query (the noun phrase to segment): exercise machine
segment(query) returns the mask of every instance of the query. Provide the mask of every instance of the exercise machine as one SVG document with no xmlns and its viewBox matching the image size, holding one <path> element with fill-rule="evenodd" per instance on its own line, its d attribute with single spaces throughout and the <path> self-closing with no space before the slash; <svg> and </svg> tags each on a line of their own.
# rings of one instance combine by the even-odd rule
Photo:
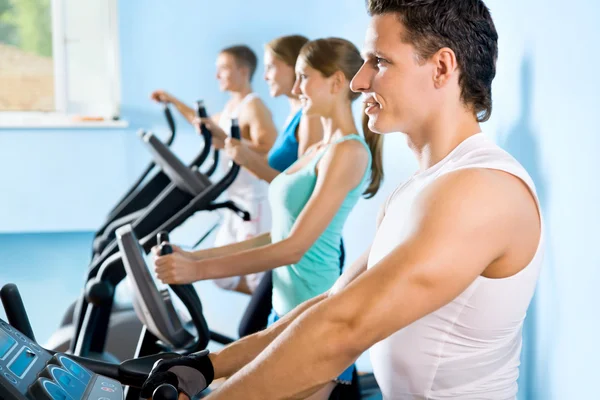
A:
<svg viewBox="0 0 600 400">
<path fill-rule="evenodd" d="M 171 179 L 174 192 L 185 198 L 179 211 L 164 221 L 153 232 L 143 228 L 140 234 L 140 226 L 146 223 L 143 219 L 131 225 L 132 229 L 140 239 L 140 244 L 146 253 L 156 244 L 156 236 L 158 232 L 165 231 L 170 232 L 199 211 L 209 211 L 226 208 L 234 212 L 246 220 L 250 219 L 248 213 L 241 210 L 231 201 L 216 203 L 215 201 L 234 180 L 240 169 L 233 162 L 224 177 L 215 183 L 211 182 L 209 178 L 195 170 L 187 167 L 161 142 L 151 135 L 146 135 L 145 140 L 156 162 Z M 101 264 L 93 263 L 89 269 L 86 288 L 79 300 L 74 319 L 70 351 L 74 354 L 86 357 L 93 357 L 114 361 L 119 359 L 109 355 L 116 350 L 109 347 L 110 353 L 106 351 L 107 334 L 112 330 L 111 318 L 115 286 L 125 278 L 125 272 L 121 254 L 115 242 L 104 251 L 105 258 Z M 132 333 L 125 332 L 117 337 L 116 347 L 124 345 L 123 351 L 131 351 L 130 343 L 126 343 L 126 337 L 132 337 Z M 231 133 L 234 138 L 241 137 L 237 120 L 233 120 Z M 136 321 L 135 312 L 129 311 L 129 315 L 116 316 L 118 321 L 120 316 L 126 321 Z M 162 202 L 160 197 L 157 202 Z"/>
<path fill-rule="evenodd" d="M 136 352 L 135 357 L 148 356 L 156 352 L 167 351 L 188 354 L 206 348 L 210 340 L 225 344 L 233 340 L 210 330 L 203 315 L 202 304 L 193 285 L 173 285 L 160 289 L 153 278 L 145 261 L 143 251 L 131 226 L 127 225 L 117 230 L 117 241 L 123 260 L 127 276 L 131 281 L 134 294 L 134 308 L 144 327 Z M 352 385 L 347 386 L 339 385 L 332 394 L 329 400 L 349 400 L 370 399 L 381 395 L 373 374 L 359 374 L 355 372 Z M 164 255 L 172 253 L 167 232 L 159 232 L 156 242 L 160 244 L 160 254 Z M 184 318 L 176 308 L 173 293 L 183 302 L 189 318 Z"/>
<path fill-rule="evenodd" d="M 169 176 L 152 160 L 140 176 L 109 213 L 105 221 L 95 234 L 92 247 L 92 258 L 98 256 L 114 239 L 114 233 L 117 228 L 125 224 L 133 222 L 142 215 L 144 211 L 152 202 L 170 183 Z M 206 160 L 210 152 L 212 139 L 211 132 L 204 128 L 201 133 L 204 140 L 203 149 L 190 164 L 190 168 L 199 168 Z M 164 111 L 170 130 L 170 135 L 163 143 L 169 148 L 173 142 L 176 131 L 174 120 L 169 106 L 165 104 Z M 218 150 L 214 148 L 212 163 L 205 174 L 210 177 L 215 171 L 218 164 L 219 154 Z M 196 101 L 196 112 L 199 117 L 206 117 L 207 113 L 203 101 Z M 142 141 L 147 132 L 142 130 L 138 134 Z M 155 170 L 153 176 L 151 174 Z"/>
<path fill-rule="evenodd" d="M 183 209 L 206 189 L 211 188 L 207 193 L 215 199 L 230 183 L 213 184 L 207 175 L 197 172 L 197 167 L 207 159 L 210 153 L 212 142 L 211 134 L 206 128 L 201 131 L 204 141 L 204 145 L 197 157 L 192 162 L 190 167 L 185 165 L 169 148 L 150 132 L 141 136 L 143 142 L 153 155 L 153 163 L 161 169 L 159 175 L 164 175 L 168 183 L 149 204 L 136 214 L 133 222 L 125 217 L 124 223 L 131 223 L 140 237 L 144 237 L 163 224 Z M 79 300 L 68 309 L 59 328 L 46 344 L 48 348 L 60 351 L 77 351 L 76 342 L 87 306 L 85 290 Z M 135 316 L 130 304 L 118 304 L 110 324 L 117 329 L 111 339 L 111 348 L 117 349 L 118 359 L 126 359 L 130 354 L 131 345 L 136 339 L 130 335 L 121 335 L 120 332 L 139 331 L 141 325 Z M 114 238 L 98 253 L 94 256 L 90 264 L 86 278 L 86 283 L 94 278 L 104 263 L 110 259 L 114 261 L 117 248 Z M 212 209 L 223 208 L 231 208 L 244 217 L 247 214 L 239 210 L 232 202 L 219 205 L 212 205 Z M 197 115 L 207 115 L 203 104 L 200 100 L 197 104 Z M 214 155 L 209 171 L 214 171 L 218 155 Z M 147 184 L 141 191 L 148 191 Z M 155 185 L 150 189 L 154 190 L 159 187 Z"/>
<path fill-rule="evenodd" d="M 145 381 L 158 358 L 177 357 L 177 354 L 162 354 L 144 358 L 129 360 L 119 364 L 111 364 L 90 359 L 49 351 L 41 347 L 36 341 L 18 290 L 14 284 L 8 284 L 3 287 L 0 293 L 9 323 L 0 319 L 0 399 L 5 400 L 125 400 L 125 391 L 130 387 L 140 387 Z M 178 390 L 172 386 L 164 383 L 154 391 L 153 400 L 178 400 Z"/>
</svg>

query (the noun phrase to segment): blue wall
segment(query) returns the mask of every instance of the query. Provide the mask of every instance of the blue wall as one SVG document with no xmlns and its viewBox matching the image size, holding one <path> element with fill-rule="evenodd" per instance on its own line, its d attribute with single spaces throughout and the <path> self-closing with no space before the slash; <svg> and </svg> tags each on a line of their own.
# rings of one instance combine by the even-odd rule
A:
<svg viewBox="0 0 600 400">
<path fill-rule="evenodd" d="M 89 259 L 93 234 L 89 232 L 61 232 L 59 233 L 0 234 L 0 286 L 10 283 L 17 284 L 30 319 L 36 339 L 42 343 L 57 329 L 65 309 L 72 303 L 83 287 L 86 269 Z M 0 318 L 5 319 L 3 309 L 0 309 Z"/>
<path fill-rule="evenodd" d="M 221 47 L 244 41 L 260 54 L 263 43 L 281 34 L 301 33 L 313 38 L 332 35 L 343 36 L 361 45 L 368 18 L 362 1 L 339 0 L 331 1 L 306 0 L 291 7 L 289 2 L 274 0 L 223 2 L 132 0 L 119 2 L 123 113 L 131 127 L 119 130 L 0 130 L 0 182 L 2 189 L 0 215 L 0 247 L 0 283 L 12 279 L 23 286 L 25 298 L 35 316 L 34 329 L 46 332 L 44 323 L 57 326 L 63 306 L 79 292 L 83 266 L 87 263 L 91 234 L 108 209 L 139 172 L 148 158 L 134 133 L 140 127 L 165 131 L 160 109 L 147 99 L 154 88 L 166 88 L 190 103 L 198 98 L 206 99 L 209 112 L 216 112 L 226 100 L 214 81 L 214 58 Z M 595 250 L 600 222 L 600 191 L 596 186 L 596 171 L 600 170 L 600 133 L 594 118 L 600 107 L 600 84 L 594 73 L 600 59 L 597 49 L 600 31 L 595 23 L 600 12 L 600 4 L 592 0 L 575 0 L 571 2 L 496 0 L 488 1 L 501 38 L 497 77 L 494 84 L 494 110 L 492 119 L 483 126 L 486 132 L 520 160 L 535 179 L 544 210 L 548 251 L 538 290 L 526 322 L 520 397 L 531 399 L 593 398 L 592 389 L 600 347 L 597 343 L 600 327 L 596 306 L 600 300 L 596 286 L 600 279 L 600 257 Z M 387 138 L 385 153 L 386 183 L 376 199 L 360 202 L 346 226 L 345 237 L 351 261 L 358 255 L 373 236 L 376 210 L 388 193 L 417 167 L 400 134 Z M 233 331 L 235 317 L 246 300 L 234 295 L 220 293 L 205 283 L 202 290 L 203 300 L 215 307 L 210 317 L 218 324 Z M 186 159 L 196 152 L 200 142 L 179 117 L 181 133 L 174 148 Z M 254 85 L 270 106 L 280 126 L 286 116 L 286 100 L 268 98 L 260 67 Z M 45 297 L 43 290 L 50 285 L 59 288 L 59 295 Z M 218 313 L 215 304 L 228 304 L 229 313 Z"/>
</svg>

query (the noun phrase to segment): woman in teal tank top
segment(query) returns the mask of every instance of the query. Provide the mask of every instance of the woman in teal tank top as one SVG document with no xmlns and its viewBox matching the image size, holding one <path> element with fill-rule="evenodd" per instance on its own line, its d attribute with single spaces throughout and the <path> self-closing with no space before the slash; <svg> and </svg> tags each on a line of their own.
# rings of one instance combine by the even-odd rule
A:
<svg viewBox="0 0 600 400">
<path fill-rule="evenodd" d="M 192 253 L 176 248 L 174 254 L 155 257 L 155 267 L 158 278 L 166 283 L 179 284 L 273 270 L 273 306 L 272 323 L 300 304 L 329 290 L 339 276 L 339 255 L 342 230 L 347 217 L 361 196 L 371 197 L 377 192 L 383 175 L 381 155 L 382 136 L 371 133 L 363 116 L 363 137 L 359 135 L 352 113 L 352 103 L 360 95 L 351 91 L 349 85 L 352 78 L 362 65 L 363 61 L 357 48 L 345 39 L 329 38 L 312 41 L 303 46 L 296 67 L 296 80 L 294 91 L 300 98 L 304 115 L 321 117 L 324 130 L 322 141 L 309 148 L 302 157 L 273 180 L 269 189 L 269 199 L 273 217 L 271 233 L 236 244 Z M 315 398 L 326 399 L 334 387 L 333 383 L 323 388 Z M 349 383 L 352 375 L 352 368 L 339 377 L 338 382 Z"/>
<path fill-rule="evenodd" d="M 278 175 L 294 163 L 311 146 L 322 139 L 323 129 L 319 116 L 307 116 L 302 113 L 301 104 L 297 94 L 292 93 L 295 80 L 295 65 L 302 46 L 309 41 L 306 37 L 299 35 L 290 35 L 276 38 L 265 45 L 264 56 L 264 78 L 269 87 L 269 92 L 272 97 L 286 97 L 289 103 L 290 111 L 284 130 L 279 134 L 266 159 L 263 154 L 256 153 L 242 142 L 234 139 L 227 140 L 224 151 L 239 165 L 253 173 L 257 177 L 269 183 Z M 267 271 L 262 277 L 258 286 L 241 288 L 243 292 L 251 294 L 251 299 L 242 316 L 238 329 L 239 337 L 243 337 L 261 330 L 267 326 L 268 318 L 272 308 L 272 271 Z M 240 283 L 245 283 L 247 279 L 240 279 Z"/>
</svg>

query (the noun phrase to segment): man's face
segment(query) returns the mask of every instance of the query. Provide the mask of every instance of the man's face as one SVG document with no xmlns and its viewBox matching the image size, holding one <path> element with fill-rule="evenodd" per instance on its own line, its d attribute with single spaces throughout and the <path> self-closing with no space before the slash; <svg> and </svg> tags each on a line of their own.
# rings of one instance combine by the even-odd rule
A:
<svg viewBox="0 0 600 400">
<path fill-rule="evenodd" d="M 242 67 L 239 66 L 234 56 L 227 53 L 222 53 L 218 55 L 216 63 L 216 77 L 219 83 L 220 90 L 225 91 L 234 91 L 243 85 L 247 78 L 246 70 Z"/>
<path fill-rule="evenodd" d="M 352 81 L 351 87 L 354 92 L 363 92 L 363 100 L 366 104 L 366 113 L 369 118 L 369 128 L 376 133 L 409 132 L 422 124 L 434 107 L 435 97 L 434 77 L 435 67 L 432 63 L 424 62 L 420 63 L 414 46 L 402 41 L 405 28 L 394 13 L 374 16 L 371 20 L 367 31 L 363 55 L 365 62 Z"/>
</svg>

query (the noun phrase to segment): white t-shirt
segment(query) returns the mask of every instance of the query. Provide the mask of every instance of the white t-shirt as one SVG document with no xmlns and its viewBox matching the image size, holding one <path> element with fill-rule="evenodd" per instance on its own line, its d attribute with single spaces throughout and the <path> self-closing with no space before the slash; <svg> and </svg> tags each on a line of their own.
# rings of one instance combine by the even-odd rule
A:
<svg viewBox="0 0 600 400">
<path fill-rule="evenodd" d="M 370 353 L 375 375 L 385 399 L 450 399 L 471 400 L 478 399 L 503 400 L 516 398 L 518 371 L 522 341 L 522 328 L 528 306 L 532 298 L 542 263 L 544 243 L 542 233 L 537 251 L 530 264 L 513 276 L 501 279 L 491 279 L 480 276 L 462 293 L 450 303 L 393 334 L 372 347 Z M 520 178 L 530 189 L 537 201 L 534 183 L 523 167 L 511 156 L 480 133 L 465 140 L 440 162 L 428 169 L 417 173 L 390 196 L 385 207 L 385 214 L 376 234 L 369 257 L 368 267 L 375 265 L 404 240 L 409 233 L 407 224 L 413 203 L 422 190 L 440 176 L 459 169 L 478 168 L 501 170 Z"/>
</svg>

